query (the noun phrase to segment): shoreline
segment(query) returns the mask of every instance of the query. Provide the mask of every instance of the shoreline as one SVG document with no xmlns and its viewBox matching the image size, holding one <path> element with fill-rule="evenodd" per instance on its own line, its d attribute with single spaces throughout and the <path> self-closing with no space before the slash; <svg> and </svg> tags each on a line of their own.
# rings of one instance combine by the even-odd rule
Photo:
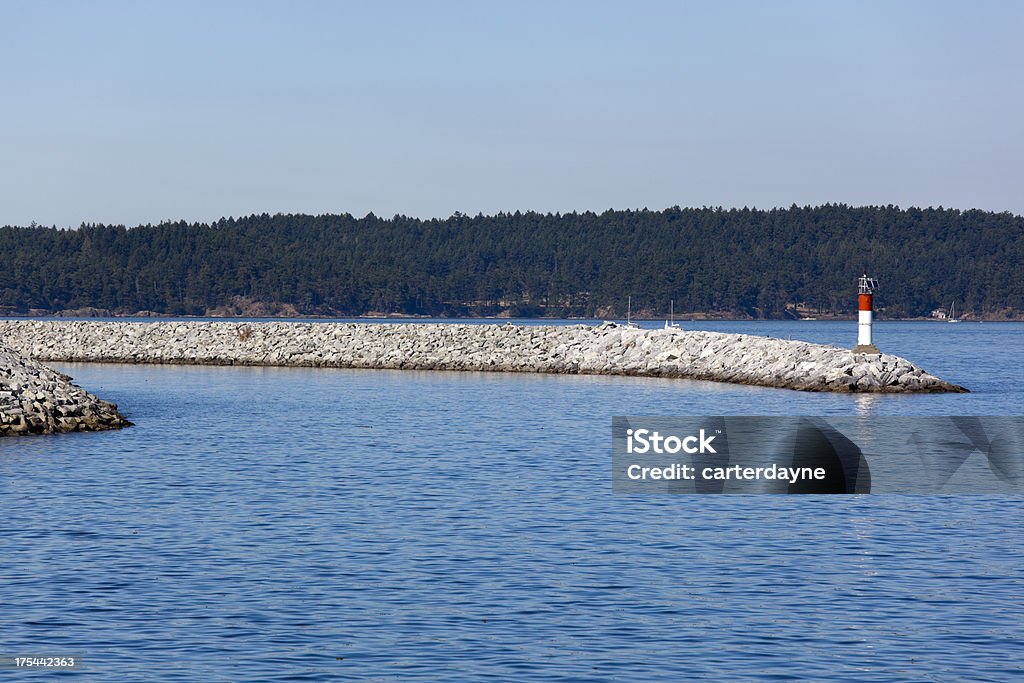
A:
<svg viewBox="0 0 1024 683">
<path fill-rule="evenodd" d="M 205 321 L 237 321 L 256 320 L 279 321 L 373 321 L 381 320 L 398 321 L 493 321 L 516 321 L 547 322 L 572 321 L 581 323 L 610 321 L 624 323 L 626 319 L 615 316 L 579 317 L 515 316 L 505 315 L 479 316 L 435 316 L 424 314 L 406 314 L 373 312 L 356 315 L 332 314 L 262 314 L 256 311 L 250 314 L 207 314 L 201 315 L 160 313 L 152 311 L 139 311 L 127 313 L 89 307 L 44 312 L 37 309 L 26 313 L 0 310 L 0 320 L 46 320 L 63 321 L 72 320 L 89 321 L 98 320 L 129 321 L 133 320 L 148 321 L 184 320 Z M 822 315 L 806 317 L 780 317 L 764 318 L 736 316 L 721 312 L 691 312 L 684 314 L 676 314 L 674 320 L 678 323 L 732 322 L 757 323 L 800 322 L 857 322 L 857 312 L 840 315 Z M 1017 317 L 987 315 L 977 316 L 969 315 L 960 319 L 960 323 L 1024 323 L 1024 313 Z M 875 322 L 915 322 L 948 323 L 945 319 L 922 316 L 900 317 L 880 317 L 876 311 Z M 640 312 L 632 316 L 632 322 L 664 322 L 670 316 Z"/>
<path fill-rule="evenodd" d="M 448 324 L 457 324 L 461 321 L 493 321 L 497 323 L 517 321 L 530 321 L 538 324 L 564 322 L 582 323 L 610 321 L 625 325 L 626 320 L 620 318 L 548 317 L 468 316 L 452 317 L 402 314 L 334 316 L 330 315 L 206 315 L 168 314 L 145 312 L 126 314 L 83 315 L 54 313 L 40 314 L 17 314 L 0 312 L 0 320 L 25 321 L 206 321 L 242 322 L 254 320 L 265 321 L 368 321 L 444 321 Z M 858 321 L 857 315 L 804 318 L 767 318 L 700 316 L 692 315 L 686 316 L 677 315 L 674 319 L 678 324 L 719 322 L 736 323 L 825 322 L 854 322 Z M 875 323 L 895 322 L 913 322 L 947 324 L 947 320 L 926 317 L 882 318 L 875 316 Z M 1024 318 L 960 318 L 959 323 L 977 324 L 982 323 L 1023 323 Z M 632 316 L 633 323 L 664 323 L 668 316 Z"/>
</svg>

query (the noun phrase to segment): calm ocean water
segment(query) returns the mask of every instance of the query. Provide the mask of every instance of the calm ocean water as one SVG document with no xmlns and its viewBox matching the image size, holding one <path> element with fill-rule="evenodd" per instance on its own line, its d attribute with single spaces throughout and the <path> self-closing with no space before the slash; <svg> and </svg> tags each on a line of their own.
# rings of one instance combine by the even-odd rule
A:
<svg viewBox="0 0 1024 683">
<path fill-rule="evenodd" d="M 1024 506 L 1019 496 L 616 496 L 609 489 L 611 415 L 733 414 L 933 414 L 1024 414 L 1024 324 L 880 323 L 876 332 L 879 345 L 975 392 L 948 396 L 869 396 L 825 395 L 677 380 L 470 373 L 60 364 L 80 384 L 117 403 L 137 426 L 121 432 L 1 440 L 0 655 L 77 654 L 85 668 L 49 679 L 211 681 L 432 680 L 676 681 L 681 680 L 1009 681 L 1024 678 Z M 684 326 L 850 345 L 856 330 L 851 322 L 717 323 Z M 0 681 L 26 678 L 24 672 L 0 671 Z"/>
</svg>

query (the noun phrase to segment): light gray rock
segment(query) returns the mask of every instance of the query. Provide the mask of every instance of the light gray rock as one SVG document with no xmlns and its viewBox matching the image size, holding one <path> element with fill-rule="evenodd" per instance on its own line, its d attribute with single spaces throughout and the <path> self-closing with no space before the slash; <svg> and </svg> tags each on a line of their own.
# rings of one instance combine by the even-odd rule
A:
<svg viewBox="0 0 1024 683">
<path fill-rule="evenodd" d="M 76 361 L 417 369 L 554 373 L 620 374 L 702 379 L 813 391 L 903 392 L 963 392 L 967 390 L 933 376 L 904 359 L 890 355 L 865 355 L 834 347 L 757 336 L 661 329 L 640 330 L 607 323 L 599 326 L 536 326 L 399 323 L 395 324 L 194 321 L 186 322 L 103 322 L 16 320 L 0 322 L 0 341 L 19 352 L 43 361 Z"/>
<path fill-rule="evenodd" d="M 39 434 L 73 431 L 91 431 L 120 428 L 131 425 L 118 411 L 116 405 L 102 400 L 71 383 L 69 377 L 0 345 L 0 436 Z"/>
</svg>

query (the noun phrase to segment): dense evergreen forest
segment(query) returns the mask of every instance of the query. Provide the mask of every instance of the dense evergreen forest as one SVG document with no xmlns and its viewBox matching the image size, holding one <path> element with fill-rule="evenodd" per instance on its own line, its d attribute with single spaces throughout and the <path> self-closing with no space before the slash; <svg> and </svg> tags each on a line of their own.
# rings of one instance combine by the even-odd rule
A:
<svg viewBox="0 0 1024 683">
<path fill-rule="evenodd" d="M 865 268 L 882 283 L 876 301 L 886 317 L 924 316 L 953 302 L 968 317 L 1018 317 L 1024 309 L 1024 218 L 1004 212 L 831 205 L 767 210 L 709 208 L 542 214 L 532 212 L 473 217 L 457 213 L 446 219 L 336 215 L 257 215 L 207 224 L 175 222 L 133 227 L 87 224 L 71 231 L 37 226 L 0 228 L 0 313 L 38 313 L 93 307 L 121 314 L 149 311 L 168 314 L 280 313 L 354 315 L 373 312 L 445 316 L 490 315 L 581 317 L 625 316 L 627 294 L 632 297 L 634 313 L 665 314 L 672 299 L 678 314 L 705 312 L 742 317 L 770 318 L 854 313 L 856 279 Z"/>
</svg>

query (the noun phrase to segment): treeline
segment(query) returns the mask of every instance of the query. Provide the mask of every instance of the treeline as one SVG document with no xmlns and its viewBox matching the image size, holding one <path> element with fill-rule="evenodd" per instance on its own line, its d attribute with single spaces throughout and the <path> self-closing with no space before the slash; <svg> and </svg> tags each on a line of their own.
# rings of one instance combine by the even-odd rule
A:
<svg viewBox="0 0 1024 683">
<path fill-rule="evenodd" d="M 830 205 L 767 210 L 706 208 L 543 214 L 533 212 L 427 220 L 398 216 L 388 219 L 342 215 L 257 215 L 207 224 L 179 222 L 133 227 L 86 224 L 75 230 L 35 227 L 0 227 L 0 312 L 56 311 L 92 307 L 124 313 L 204 314 L 246 301 L 282 305 L 301 314 L 355 315 L 373 312 L 445 316 L 511 314 L 517 316 L 599 317 L 625 314 L 626 298 L 631 295 L 634 312 L 664 313 L 673 299 L 677 313 L 712 312 L 767 318 L 792 316 L 798 303 L 803 311 L 841 314 L 854 312 L 856 279 L 865 268 L 883 284 L 877 300 L 888 317 L 920 316 L 956 301 L 958 310 L 975 316 L 1000 317 L 1024 312 L 1024 218 L 1005 212 Z"/>
</svg>

